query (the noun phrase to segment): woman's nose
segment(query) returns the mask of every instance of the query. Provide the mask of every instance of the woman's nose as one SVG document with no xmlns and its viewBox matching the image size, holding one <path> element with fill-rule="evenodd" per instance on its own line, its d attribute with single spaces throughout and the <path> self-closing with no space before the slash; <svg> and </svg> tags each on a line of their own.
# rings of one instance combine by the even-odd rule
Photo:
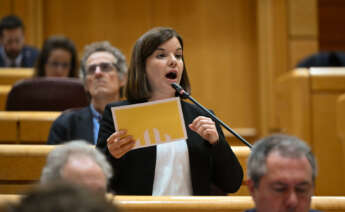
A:
<svg viewBox="0 0 345 212">
<path fill-rule="evenodd" d="M 173 55 L 172 54 L 169 58 L 169 66 L 175 66 L 177 63 L 177 58 Z"/>
</svg>

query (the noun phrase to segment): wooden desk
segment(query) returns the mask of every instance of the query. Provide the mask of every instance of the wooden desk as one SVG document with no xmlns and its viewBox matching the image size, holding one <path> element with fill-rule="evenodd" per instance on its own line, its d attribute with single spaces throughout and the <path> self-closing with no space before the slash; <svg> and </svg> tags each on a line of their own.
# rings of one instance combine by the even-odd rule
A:
<svg viewBox="0 0 345 212">
<path fill-rule="evenodd" d="M 343 170 L 345 170 L 345 94 L 343 94 L 339 96 L 337 100 L 336 114 L 337 128 L 337 136 L 341 146 L 342 158 Z"/>
<path fill-rule="evenodd" d="M 0 68 L 0 85 L 12 85 L 17 81 L 23 79 L 29 78 L 33 76 L 34 70 L 33 68 Z"/>
<path fill-rule="evenodd" d="M 4 111 L 6 107 L 6 103 L 8 94 L 10 91 L 12 87 L 12 85 L 0 85 L 0 111 Z"/>
<path fill-rule="evenodd" d="M 276 116 L 282 132 L 294 135 L 306 141 L 311 147 L 318 161 L 318 175 L 316 181 L 316 195 L 345 195 L 345 174 L 343 169 L 338 167 L 343 167 L 343 157 L 340 143 L 336 135 L 336 111 L 337 99 L 341 94 L 345 93 L 345 68 L 313 68 L 311 69 L 297 69 L 286 74 L 279 78 L 277 82 L 277 112 Z"/>
<path fill-rule="evenodd" d="M 204 212 L 243 212 L 243 211 L 254 207 L 253 199 L 249 196 L 223 197 L 215 196 L 139 196 L 135 196 L 107 195 L 110 201 L 117 205 L 125 212 L 154 212 L 158 211 L 163 212 L 183 212 L 188 211 L 195 212 L 193 211 Z M 312 196 L 311 208 L 325 212 L 345 212 L 345 197 L 323 196 Z M 15 203 L 20 201 L 21 195 L 0 195 L 0 205 L 8 203 Z"/>
<path fill-rule="evenodd" d="M 19 111 L 0 111 L 0 143 L 5 144 L 45 144 L 47 140 L 50 128 L 53 121 L 59 116 L 61 112 L 41 112 Z"/>
<path fill-rule="evenodd" d="M 21 193 L 34 184 L 39 180 L 42 168 L 45 164 L 46 157 L 48 154 L 55 146 L 51 145 L 6 145 L 4 144 L 0 146 L 0 194 L 17 194 Z M 246 174 L 246 161 L 249 155 L 250 151 L 248 147 L 233 147 L 233 150 L 237 156 Z M 240 191 L 234 195 L 249 195 L 245 185 Z"/>
</svg>

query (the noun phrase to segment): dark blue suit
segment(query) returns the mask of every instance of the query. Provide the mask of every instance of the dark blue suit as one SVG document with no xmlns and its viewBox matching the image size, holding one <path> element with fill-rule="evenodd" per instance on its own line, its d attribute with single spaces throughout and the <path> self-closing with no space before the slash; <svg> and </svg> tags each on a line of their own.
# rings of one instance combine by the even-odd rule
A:
<svg viewBox="0 0 345 212">
<path fill-rule="evenodd" d="M 29 68 L 34 67 L 35 63 L 39 53 L 39 51 L 35 48 L 28 46 L 24 46 L 21 52 L 22 56 L 22 60 L 20 66 L 20 67 Z M 0 67 L 6 67 L 5 65 L 5 61 L 1 53 L 0 55 Z"/>
<path fill-rule="evenodd" d="M 48 139 L 47 144 L 60 144 L 70 140 L 81 139 L 86 140 L 89 144 L 94 144 L 92 113 L 89 106 L 81 109 L 75 109 L 62 113 L 53 123 L 49 135 Z"/>
</svg>

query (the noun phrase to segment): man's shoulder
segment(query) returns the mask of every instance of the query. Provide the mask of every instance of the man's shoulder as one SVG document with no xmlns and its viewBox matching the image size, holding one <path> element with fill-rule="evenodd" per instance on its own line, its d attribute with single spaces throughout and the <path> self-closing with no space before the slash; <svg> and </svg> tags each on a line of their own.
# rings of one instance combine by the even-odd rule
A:
<svg viewBox="0 0 345 212">
<path fill-rule="evenodd" d="M 57 119 L 56 121 L 59 122 L 63 121 L 61 122 L 67 121 L 71 119 L 74 119 L 81 116 L 85 116 L 90 114 L 91 117 L 91 112 L 89 106 L 87 106 L 87 107 L 71 109 L 69 109 L 63 112 L 62 113 Z"/>
</svg>

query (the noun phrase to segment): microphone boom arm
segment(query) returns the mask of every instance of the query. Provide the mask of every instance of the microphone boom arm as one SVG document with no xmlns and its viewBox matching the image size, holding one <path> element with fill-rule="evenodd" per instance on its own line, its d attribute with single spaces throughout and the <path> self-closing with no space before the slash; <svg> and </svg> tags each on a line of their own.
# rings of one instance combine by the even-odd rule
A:
<svg viewBox="0 0 345 212">
<path fill-rule="evenodd" d="M 182 87 L 175 83 L 172 83 L 171 86 L 176 90 L 178 94 L 189 99 L 190 100 L 199 107 L 209 115 L 218 123 L 222 126 L 237 138 L 243 143 L 249 147 L 250 148 L 252 148 L 252 145 L 241 136 L 233 130 L 222 121 L 216 116 L 198 102 L 192 97 L 191 97 L 189 93 L 185 91 Z"/>
</svg>

